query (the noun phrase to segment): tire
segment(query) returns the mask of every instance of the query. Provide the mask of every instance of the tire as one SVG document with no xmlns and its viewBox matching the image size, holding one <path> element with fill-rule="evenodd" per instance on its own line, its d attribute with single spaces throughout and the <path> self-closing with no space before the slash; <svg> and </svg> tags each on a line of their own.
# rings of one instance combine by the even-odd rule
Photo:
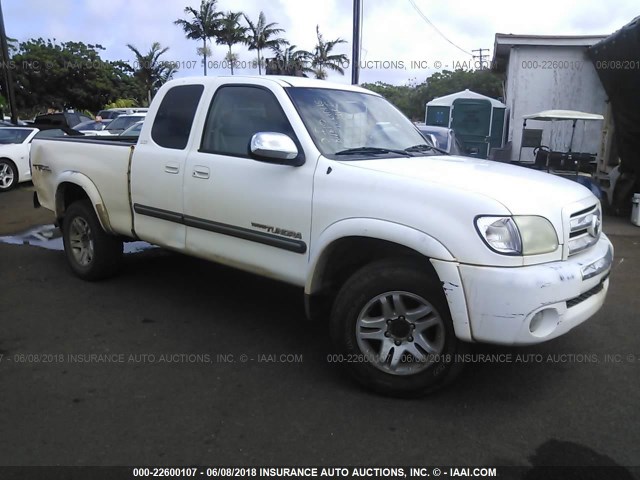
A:
<svg viewBox="0 0 640 480">
<path fill-rule="evenodd" d="M 16 187 L 19 181 L 19 177 L 17 169 L 14 163 L 7 159 L 0 159 L 0 192 L 3 192 L 11 190 Z"/>
<path fill-rule="evenodd" d="M 466 347 L 456 338 L 444 292 L 435 274 L 418 268 L 415 260 L 389 259 L 375 262 L 363 267 L 348 279 L 339 292 L 334 303 L 331 319 L 331 337 L 340 359 L 359 383 L 376 392 L 392 396 L 409 397 L 421 396 L 444 386 L 454 379 L 463 368 L 457 357 Z"/>
<path fill-rule="evenodd" d="M 104 279 L 114 275 L 121 268 L 123 252 L 123 243 L 118 238 L 108 234 L 103 230 L 96 215 L 92 205 L 87 199 L 72 204 L 67 210 L 62 223 L 64 249 L 71 270 L 82 279 L 92 281 Z"/>
</svg>

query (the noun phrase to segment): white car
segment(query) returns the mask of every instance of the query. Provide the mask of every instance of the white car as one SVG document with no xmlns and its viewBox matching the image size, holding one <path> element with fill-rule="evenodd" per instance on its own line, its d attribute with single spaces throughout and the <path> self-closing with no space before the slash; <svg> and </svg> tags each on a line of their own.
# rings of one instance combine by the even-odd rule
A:
<svg viewBox="0 0 640 480">
<path fill-rule="evenodd" d="M 142 121 L 138 121 L 128 128 L 119 135 L 124 136 L 139 137 L 144 122 Z"/>
<path fill-rule="evenodd" d="M 116 118 L 121 115 L 127 114 L 142 113 L 146 113 L 149 109 L 145 107 L 129 107 L 127 108 L 115 108 L 100 110 L 96 116 L 100 116 L 103 120 L 110 119 L 112 120 Z"/>
<path fill-rule="evenodd" d="M 18 127 L 4 127 L 0 129 L 0 192 L 11 190 L 19 183 L 31 180 L 31 171 L 29 161 L 29 156 L 32 138 L 40 131 L 36 128 Z"/>
<path fill-rule="evenodd" d="M 104 130 L 94 132 L 98 135 L 120 135 L 124 131 L 136 123 L 145 119 L 147 113 L 137 113 L 133 114 L 129 114 L 121 115 L 116 118 L 110 122 Z"/>
<path fill-rule="evenodd" d="M 97 132 L 104 130 L 108 125 L 111 121 L 109 118 L 105 120 L 99 120 L 101 121 L 92 120 L 83 122 L 73 127 L 74 130 L 77 130 L 85 135 L 97 135 Z"/>
</svg>

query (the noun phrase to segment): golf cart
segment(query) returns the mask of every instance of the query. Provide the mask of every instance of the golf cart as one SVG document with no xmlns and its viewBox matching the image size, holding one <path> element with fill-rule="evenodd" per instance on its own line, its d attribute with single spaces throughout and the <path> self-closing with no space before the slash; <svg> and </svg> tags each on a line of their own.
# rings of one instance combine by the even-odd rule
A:
<svg viewBox="0 0 640 480">
<path fill-rule="evenodd" d="M 577 122 L 582 121 L 585 128 L 587 122 L 605 120 L 602 115 L 577 111 L 563 110 L 549 110 L 523 116 L 523 142 L 520 148 L 519 159 L 519 164 L 528 166 L 576 181 L 588 188 L 600 199 L 602 192 L 595 179 L 595 174 L 597 166 L 596 154 L 574 151 L 574 141 Z M 527 120 L 544 121 L 552 121 L 552 131 L 557 121 L 572 121 L 571 137 L 567 151 L 560 151 L 552 145 L 553 131 L 549 135 L 550 141 L 548 146 L 541 144 L 543 130 L 527 129 Z M 527 165 L 521 161 L 522 149 L 527 147 L 534 147 L 533 153 L 535 159 L 533 165 Z"/>
</svg>

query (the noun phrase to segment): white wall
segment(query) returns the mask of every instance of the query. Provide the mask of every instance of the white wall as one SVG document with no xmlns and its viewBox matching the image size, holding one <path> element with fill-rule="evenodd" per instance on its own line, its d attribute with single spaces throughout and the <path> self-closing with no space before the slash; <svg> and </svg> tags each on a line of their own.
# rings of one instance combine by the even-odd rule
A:
<svg viewBox="0 0 640 480">
<path fill-rule="evenodd" d="M 510 113 L 508 138 L 512 141 L 512 160 L 518 160 L 522 133 L 523 115 L 554 109 L 577 110 L 592 113 L 604 114 L 606 109 L 606 95 L 593 65 L 585 55 L 586 47 L 530 46 L 512 47 L 507 68 L 506 101 Z M 563 151 L 568 150 L 571 134 L 571 122 L 554 122 L 552 130 L 552 122 L 528 121 L 527 128 L 543 129 L 542 144 Z M 577 122 L 573 151 L 598 153 L 600 144 L 603 121 L 594 122 Z M 526 147 L 522 152 L 522 161 L 533 161 L 532 149 Z"/>
</svg>

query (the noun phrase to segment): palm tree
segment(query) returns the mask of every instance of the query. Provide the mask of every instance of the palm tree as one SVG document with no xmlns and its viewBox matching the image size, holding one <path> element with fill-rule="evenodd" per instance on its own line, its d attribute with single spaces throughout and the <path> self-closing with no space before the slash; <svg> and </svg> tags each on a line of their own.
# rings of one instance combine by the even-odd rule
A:
<svg viewBox="0 0 640 480">
<path fill-rule="evenodd" d="M 280 38 L 274 38 L 275 35 L 284 32 L 284 29 L 276 28 L 277 23 L 266 23 L 266 19 L 263 11 L 259 13 L 258 21 L 254 24 L 244 13 L 243 16 L 248 25 L 249 33 L 247 38 L 248 50 L 257 50 L 259 75 L 262 75 L 261 66 L 261 58 L 260 54 L 262 49 L 276 47 L 284 42 L 284 39 Z"/>
<path fill-rule="evenodd" d="M 267 74 L 299 76 L 307 76 L 304 74 L 314 70 L 308 66 L 312 56 L 310 52 L 303 50 L 297 50 L 297 45 L 290 45 L 286 40 L 282 44 L 271 48 L 275 56 L 266 66 Z"/>
<path fill-rule="evenodd" d="M 192 20 L 178 19 L 173 23 L 182 27 L 188 39 L 202 40 L 203 44 L 199 52 L 203 57 L 204 75 L 207 76 L 207 56 L 209 52 L 207 45 L 207 40 L 216 36 L 219 28 L 219 18 L 222 14 L 216 10 L 216 6 L 217 0 L 201 0 L 200 10 L 197 10 L 191 7 L 186 7 L 183 13 L 191 15 Z"/>
<path fill-rule="evenodd" d="M 169 47 L 162 47 L 159 42 L 154 42 L 151 47 L 148 53 L 143 55 L 135 46 L 127 43 L 127 47 L 136 55 L 136 67 L 134 70 L 134 77 L 138 79 L 147 93 L 149 104 L 152 97 L 155 93 L 166 81 L 170 80 L 173 75 L 176 71 L 176 69 L 171 62 L 164 62 L 160 61 L 160 57 L 169 50 Z"/>
<path fill-rule="evenodd" d="M 331 54 L 331 53 L 335 46 L 342 43 L 347 43 L 344 39 L 339 38 L 329 41 L 325 41 L 317 25 L 316 29 L 318 42 L 315 48 L 311 64 L 314 69 L 316 78 L 321 79 L 326 79 L 327 75 L 327 70 L 331 70 L 344 75 L 344 70 L 342 67 L 347 61 L 347 56 L 344 54 Z"/>
<path fill-rule="evenodd" d="M 232 49 L 233 45 L 240 43 L 246 43 L 246 35 L 248 28 L 243 26 L 239 22 L 240 18 L 243 14 L 240 12 L 233 12 L 229 11 L 224 15 L 220 21 L 219 31 L 216 36 L 216 43 L 222 45 L 222 44 L 227 45 L 229 50 L 227 56 L 227 58 L 233 59 L 235 54 L 233 54 Z M 229 61 L 232 76 L 233 74 L 233 61 Z"/>
</svg>

